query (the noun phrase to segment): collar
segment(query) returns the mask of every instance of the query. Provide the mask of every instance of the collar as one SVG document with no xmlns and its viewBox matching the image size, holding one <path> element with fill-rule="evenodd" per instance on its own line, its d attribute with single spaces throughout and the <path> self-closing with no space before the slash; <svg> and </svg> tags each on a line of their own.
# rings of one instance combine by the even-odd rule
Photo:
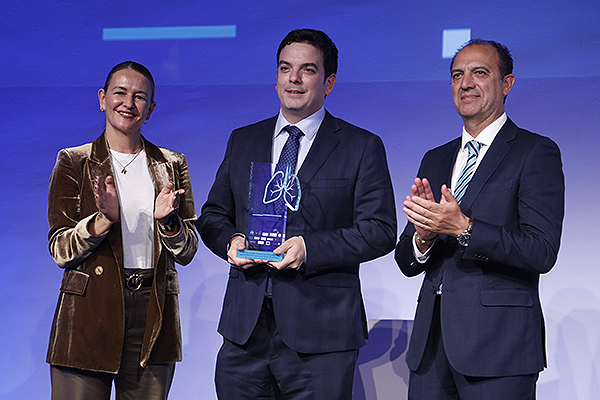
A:
<svg viewBox="0 0 600 400">
<path fill-rule="evenodd" d="M 489 147 L 502 127 L 508 119 L 506 113 L 503 113 L 502 115 L 489 125 L 480 132 L 476 139 L 469 134 L 463 126 L 462 137 L 461 149 L 464 149 L 467 143 L 472 140 L 476 140 L 484 146 Z"/>
<path fill-rule="evenodd" d="M 324 107 L 321 107 L 319 110 L 306 118 L 300 121 L 296 124 L 291 124 L 301 129 L 305 136 L 310 142 L 314 139 L 324 118 L 326 113 Z M 274 136 L 275 137 L 279 136 L 282 132 L 282 129 L 286 126 L 290 124 L 283 115 L 280 110 L 275 127 Z"/>
</svg>

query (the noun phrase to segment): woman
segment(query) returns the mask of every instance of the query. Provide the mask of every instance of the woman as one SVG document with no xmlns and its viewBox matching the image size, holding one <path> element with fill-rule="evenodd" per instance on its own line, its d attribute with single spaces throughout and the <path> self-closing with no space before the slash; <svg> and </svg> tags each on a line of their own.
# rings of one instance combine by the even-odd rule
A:
<svg viewBox="0 0 600 400">
<path fill-rule="evenodd" d="M 47 361 L 51 366 L 52 399 L 109 399 L 114 379 L 117 399 L 166 399 L 174 372 L 174 363 L 182 358 L 178 300 L 179 288 L 175 262 L 185 265 L 191 261 L 197 249 L 198 240 L 192 224 L 196 217 L 186 157 L 182 154 L 156 146 L 141 136 L 141 126 L 148 121 L 156 105 L 154 101 L 155 85 L 150 73 L 143 65 L 128 61 L 116 65 L 109 73 L 105 85 L 98 93 L 101 111 L 106 114 L 106 131 L 94 142 L 60 151 L 50 180 L 48 204 L 49 234 L 49 250 L 58 266 L 65 269 L 50 338 Z"/>
</svg>

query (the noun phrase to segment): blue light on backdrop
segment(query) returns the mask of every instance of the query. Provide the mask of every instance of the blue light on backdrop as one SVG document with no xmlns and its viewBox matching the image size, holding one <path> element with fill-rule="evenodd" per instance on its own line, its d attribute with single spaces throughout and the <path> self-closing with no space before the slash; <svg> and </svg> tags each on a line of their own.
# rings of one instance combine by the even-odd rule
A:
<svg viewBox="0 0 600 400">
<path fill-rule="evenodd" d="M 117 40 L 158 40 L 181 39 L 234 38 L 236 35 L 236 25 L 225 25 L 223 26 L 186 26 L 164 27 L 150 27 L 128 28 L 104 28 L 102 37 L 104 41 Z"/>
<path fill-rule="evenodd" d="M 471 29 L 445 29 L 443 32 L 443 42 L 442 57 L 447 59 L 453 57 L 456 51 L 460 46 L 466 42 L 471 39 Z"/>
</svg>

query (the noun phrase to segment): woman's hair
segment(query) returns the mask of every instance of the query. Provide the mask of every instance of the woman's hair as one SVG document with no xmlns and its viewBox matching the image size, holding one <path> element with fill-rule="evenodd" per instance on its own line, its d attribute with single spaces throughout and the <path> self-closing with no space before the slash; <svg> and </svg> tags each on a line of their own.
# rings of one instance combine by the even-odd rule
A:
<svg viewBox="0 0 600 400">
<path fill-rule="evenodd" d="M 115 73 L 121 70 L 127 69 L 131 69 L 141 74 L 146 77 L 150 84 L 151 89 L 150 102 L 151 104 L 154 103 L 155 85 L 152 75 L 148 69 L 144 66 L 136 62 L 132 61 L 124 61 L 114 66 L 109 73 L 106 79 L 104 87 L 104 91 L 107 92 L 109 84 L 111 80 Z"/>
</svg>

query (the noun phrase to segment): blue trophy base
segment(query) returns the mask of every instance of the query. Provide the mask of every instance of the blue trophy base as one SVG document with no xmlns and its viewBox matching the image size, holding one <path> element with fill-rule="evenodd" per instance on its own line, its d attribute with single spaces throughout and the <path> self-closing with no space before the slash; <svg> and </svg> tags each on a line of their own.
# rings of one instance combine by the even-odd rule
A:
<svg viewBox="0 0 600 400">
<path fill-rule="evenodd" d="M 270 261 L 274 261 L 278 262 L 282 260 L 284 256 L 283 254 L 279 255 L 272 252 L 267 251 L 249 250 L 238 250 L 237 255 L 238 258 L 242 258 L 260 260 Z"/>
</svg>

